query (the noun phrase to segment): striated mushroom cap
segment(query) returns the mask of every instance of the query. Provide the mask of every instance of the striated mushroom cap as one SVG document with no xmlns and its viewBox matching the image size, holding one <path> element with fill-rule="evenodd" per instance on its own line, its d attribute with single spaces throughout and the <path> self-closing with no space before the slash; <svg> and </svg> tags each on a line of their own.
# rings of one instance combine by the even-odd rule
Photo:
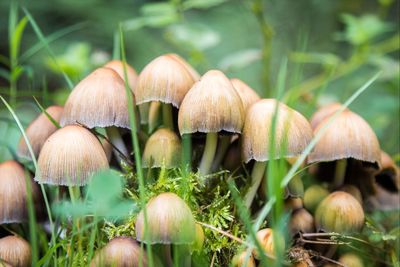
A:
<svg viewBox="0 0 400 267">
<path fill-rule="evenodd" d="M 362 161 L 371 163 L 378 167 L 380 164 L 381 158 L 379 142 L 374 132 L 365 120 L 355 113 L 349 110 L 346 110 L 341 113 L 325 132 L 312 151 L 309 155 L 308 160 L 309 163 L 324 161 L 333 161 L 342 159 L 353 158 Z M 329 121 L 329 117 L 327 117 L 318 125 L 314 131 L 316 133 Z"/>
<path fill-rule="evenodd" d="M 138 215 L 135 226 L 136 228 L 137 239 L 142 242 L 146 242 L 144 234 L 145 228 L 148 227 L 149 244 L 192 244 L 195 240 L 195 234 L 196 230 L 195 221 L 190 209 L 184 201 L 174 193 L 162 193 L 157 196 L 150 199 L 146 206 L 147 220 L 148 225 L 146 226 L 144 220 L 144 216 L 143 209 Z"/>
<path fill-rule="evenodd" d="M 242 251 L 237 254 L 232 258 L 232 263 L 231 261 L 232 267 L 255 267 L 256 265 L 254 258 L 251 253 L 248 258 L 246 258 L 246 251 Z M 247 263 L 246 264 L 246 259 L 247 259 Z"/>
<path fill-rule="evenodd" d="M 7 236 L 0 239 L 0 267 L 1 265 L 1 260 L 2 260 L 14 267 L 26 267 L 31 266 L 31 261 L 32 257 L 31 252 L 31 248 L 28 242 L 22 238 L 17 236 Z"/>
<path fill-rule="evenodd" d="M 305 233 L 310 233 L 314 231 L 314 218 L 306 209 L 302 208 L 293 212 L 290 221 L 289 226 L 290 232 L 294 235 L 300 232 Z"/>
<path fill-rule="evenodd" d="M 36 172 L 35 180 L 41 183 L 59 185 L 68 185 L 81 186 L 86 184 L 93 173 L 99 170 L 108 168 L 108 161 L 106 155 L 102 146 L 98 139 L 88 130 L 83 127 L 75 125 L 70 125 L 58 130 L 48 138 L 43 147 L 38 160 L 38 169 Z"/>
<path fill-rule="evenodd" d="M 185 66 L 194 80 L 197 81 L 200 79 L 200 75 L 186 60 L 177 54 L 169 53 L 171 54 L 167 54 L 167 55 L 180 63 Z"/>
<path fill-rule="evenodd" d="M 375 174 L 375 179 L 378 184 L 387 190 L 391 192 L 396 192 L 400 191 L 400 169 L 394 161 L 386 152 L 382 151 L 381 152 L 381 167 Z"/>
<path fill-rule="evenodd" d="M 28 138 L 34 154 L 36 158 L 37 158 L 44 143 L 51 134 L 55 132 L 57 128 L 50 120 L 45 113 L 41 113 L 35 120 L 31 122 L 26 130 L 26 134 Z M 19 156 L 30 159 L 31 157 L 29 150 L 24 138 L 23 139 L 23 135 L 20 139 L 17 152 Z M 51 106 L 46 109 L 46 111 L 55 121 L 59 122 L 61 115 L 63 111 L 63 107 L 59 106 Z"/>
<path fill-rule="evenodd" d="M 9 160 L 0 164 L 0 224 L 7 223 L 20 223 L 28 220 L 27 193 L 25 172 L 22 166 L 17 162 L 13 160 Z M 33 202 L 38 210 L 40 207 L 41 196 L 37 184 L 32 181 L 31 177 L 29 177 L 31 184 L 31 191 Z"/>
<path fill-rule="evenodd" d="M 168 129 L 163 128 L 158 130 L 151 135 L 146 144 L 143 154 L 143 168 L 159 168 L 161 167 L 172 168 L 180 167 L 182 150 L 181 142 L 178 136 L 173 131 Z"/>
<path fill-rule="evenodd" d="M 200 80 L 192 87 L 185 97 L 182 103 L 179 111 L 178 120 L 179 130 L 181 135 L 185 134 L 198 132 L 203 133 L 217 132 L 224 131 L 234 133 L 240 133 L 242 129 L 244 120 L 244 112 L 242 102 L 229 79 L 220 71 L 216 70 L 210 70 L 202 76 Z"/>
<path fill-rule="evenodd" d="M 283 236 L 277 235 L 275 231 L 273 229 L 269 228 L 259 230 L 256 234 L 256 238 L 264 252 L 268 255 L 274 257 L 276 254 L 275 242 L 276 242 L 281 246 L 284 248 L 285 242 Z M 253 249 L 253 254 L 256 259 L 260 259 L 259 251 L 257 249 Z M 274 240 L 275 237 L 278 240 Z"/>
<path fill-rule="evenodd" d="M 260 98 L 256 91 L 254 90 L 245 83 L 239 79 L 235 78 L 231 79 L 231 81 L 234 88 L 240 97 L 241 98 L 244 110 L 246 111 L 251 105 L 260 100 Z"/>
<path fill-rule="evenodd" d="M 129 237 L 116 237 L 107 243 L 105 247 L 98 251 L 95 256 L 90 263 L 90 267 L 148 267 L 147 258 L 147 254 L 135 240 Z"/>
<path fill-rule="evenodd" d="M 125 80 L 124 70 L 124 66 L 122 61 L 118 60 L 113 60 L 104 65 L 104 67 L 109 68 L 113 70 L 118 73 L 118 75 L 123 79 L 121 80 Z M 128 84 L 131 90 L 134 91 L 135 86 L 136 88 L 137 78 L 138 76 L 134 68 L 128 64 L 126 64 L 126 73 L 127 71 Z"/>
<path fill-rule="evenodd" d="M 83 124 L 89 128 L 100 127 L 107 127 L 114 126 L 124 128 L 130 128 L 128 109 L 128 103 L 124 81 L 113 69 L 101 67 L 97 69 L 90 74 L 79 83 L 70 94 L 64 107 L 64 110 L 60 122 L 61 126 L 75 124 L 78 122 Z"/>
<path fill-rule="evenodd" d="M 329 232 L 346 233 L 352 233 L 360 231 L 363 226 L 365 218 L 363 209 L 358 200 L 351 195 L 345 192 L 341 191 L 335 191 L 326 197 L 319 205 L 315 213 L 315 220 L 317 231 L 322 230 Z"/>
<path fill-rule="evenodd" d="M 262 99 L 254 104 L 248 109 L 243 129 L 242 158 L 246 163 L 253 159 L 257 161 L 265 161 L 269 160 L 270 140 L 273 119 L 275 115 L 276 104 L 279 103 L 274 137 L 276 158 L 279 158 L 282 152 L 285 152 L 284 157 L 294 157 L 300 155 L 312 139 L 312 130 L 307 120 L 300 113 L 281 103 L 274 99 Z M 284 149 L 285 147 L 285 151 L 280 151 Z"/>
<path fill-rule="evenodd" d="M 148 64 L 145 67 L 139 75 L 135 93 L 137 104 L 141 104 L 152 101 L 159 101 L 165 103 L 170 103 L 178 109 L 184 97 L 196 80 L 192 71 L 188 69 L 187 65 L 182 63 L 183 59 L 173 54 L 168 54 L 157 57 Z"/>
<path fill-rule="evenodd" d="M 343 106 L 339 103 L 335 102 L 334 103 L 328 104 L 322 107 L 315 112 L 312 116 L 310 120 L 310 123 L 313 130 L 320 124 L 320 122 L 334 114 L 337 110 L 338 110 Z"/>
</svg>

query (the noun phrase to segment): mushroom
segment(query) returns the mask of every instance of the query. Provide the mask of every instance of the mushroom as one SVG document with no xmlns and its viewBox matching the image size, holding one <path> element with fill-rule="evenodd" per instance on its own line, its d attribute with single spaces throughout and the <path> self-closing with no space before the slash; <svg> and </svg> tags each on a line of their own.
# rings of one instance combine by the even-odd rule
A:
<svg viewBox="0 0 400 267">
<path fill-rule="evenodd" d="M 337 188 L 342 185 L 346 174 L 347 164 L 347 159 L 351 158 L 359 161 L 371 163 L 374 168 L 379 168 L 381 159 L 380 149 L 378 140 L 375 134 L 367 122 L 358 115 L 350 110 L 346 109 L 336 117 L 336 119 L 329 127 L 322 136 L 308 157 L 308 163 L 336 161 L 336 167 L 333 185 L 333 188 Z M 331 117 L 329 116 L 320 122 L 313 132 L 316 133 L 329 122 Z"/>
<path fill-rule="evenodd" d="M 202 133 L 206 133 L 206 141 L 204 151 L 199 168 L 199 172 L 202 176 L 208 174 L 212 166 L 218 141 L 218 132 L 233 133 L 241 133 L 243 125 L 244 117 L 243 106 L 239 96 L 230 81 L 221 71 L 215 70 L 210 70 L 202 76 L 200 80 L 195 84 L 187 94 L 182 102 L 179 112 L 178 119 L 179 130 L 181 135 L 194 133 L 198 132 Z"/>
<path fill-rule="evenodd" d="M 251 185 L 245 196 L 244 200 L 247 207 L 250 207 L 259 186 L 265 173 L 266 165 L 268 160 L 282 158 L 280 157 L 288 158 L 300 155 L 312 139 L 312 131 L 308 122 L 300 113 L 281 103 L 274 99 L 262 99 L 251 106 L 247 111 L 243 129 L 242 142 L 242 159 L 246 164 L 251 160 L 255 160 L 254 166 L 251 175 Z M 276 121 L 275 132 L 272 132 L 272 121 L 276 115 Z M 274 147 L 270 146 L 270 138 L 273 136 Z M 275 154 L 270 158 L 271 148 Z"/>
<path fill-rule="evenodd" d="M 173 129 L 172 106 L 179 108 L 183 99 L 188 91 L 198 78 L 195 74 L 195 71 L 180 57 L 174 54 L 166 54 L 156 58 L 149 63 L 145 67 L 139 75 L 137 85 L 135 91 L 136 100 L 138 105 L 153 101 L 157 101 L 162 102 L 163 123 L 165 127 Z"/>
<path fill-rule="evenodd" d="M 77 125 L 70 125 L 58 130 L 48 138 L 43 147 L 38 160 L 38 168 L 36 172 L 35 180 L 41 183 L 58 185 L 77 186 L 81 186 L 86 184 L 93 173 L 99 170 L 108 168 L 108 161 L 106 155 L 102 146 L 98 139 L 91 132 L 85 128 Z"/>
<path fill-rule="evenodd" d="M 91 260 L 90 267 L 147 267 L 148 263 L 147 254 L 135 240 L 129 237 L 120 236 L 122 237 L 115 237 L 110 241 L 100 250 L 96 253 L 95 257 Z"/>
<path fill-rule="evenodd" d="M 251 253 L 248 257 L 246 257 L 247 255 L 246 251 L 241 251 L 232 258 L 232 267 L 255 267 L 256 265 L 254 258 Z"/>
<path fill-rule="evenodd" d="M 184 201 L 174 193 L 162 193 L 157 196 L 150 199 L 145 208 L 147 217 L 147 222 L 145 222 L 145 215 L 143 209 L 138 215 L 135 226 L 137 238 L 139 241 L 151 244 L 160 244 L 163 253 L 164 261 L 168 266 L 172 266 L 171 251 L 171 245 L 175 245 L 173 248 L 180 252 L 181 259 L 174 259 L 182 264 L 178 266 L 186 266 L 187 262 L 190 261 L 189 245 L 192 245 L 195 241 L 196 226 L 194 218 L 190 209 Z"/>
<path fill-rule="evenodd" d="M 178 136 L 170 129 L 163 128 L 158 130 L 151 135 L 146 144 L 144 149 L 142 162 L 144 168 L 157 168 L 164 167 L 168 169 L 173 168 L 179 167 L 181 162 L 181 157 L 182 151 L 181 142 Z"/>
<path fill-rule="evenodd" d="M 254 90 L 241 80 L 236 78 L 231 79 L 231 81 L 234 88 L 241 98 L 244 110 L 246 112 L 249 107 L 256 102 L 260 100 L 260 98 L 256 91 Z"/>
<path fill-rule="evenodd" d="M 340 103 L 336 102 L 322 106 L 320 109 L 313 114 L 310 120 L 310 124 L 313 130 L 319 125 L 321 121 L 332 115 L 343 106 Z"/>
<path fill-rule="evenodd" d="M 347 233 L 352 233 L 360 231 L 363 226 L 365 218 L 363 209 L 358 200 L 348 193 L 341 191 L 335 191 L 329 195 L 319 204 L 315 213 L 315 220 L 317 231 L 323 230 L 328 232 Z"/>
<path fill-rule="evenodd" d="M 316 209 L 321 201 L 326 197 L 329 195 L 329 191 L 323 187 L 319 185 L 311 185 L 311 186 L 307 188 L 304 194 L 304 207 L 309 211 L 314 214 Z"/>
<path fill-rule="evenodd" d="M 301 208 L 293 212 L 289 223 L 289 228 L 292 235 L 295 235 L 300 232 L 305 233 L 312 233 L 314 230 L 314 219 L 312 215 L 305 209 Z"/>
<path fill-rule="evenodd" d="M 41 197 L 39 189 L 36 183 L 33 182 L 30 176 L 28 178 L 22 166 L 17 162 L 13 160 L 9 160 L 0 164 L 0 224 L 9 223 L 18 223 L 27 221 L 28 213 L 28 200 L 27 181 L 31 182 L 30 186 L 33 203 L 37 211 L 40 211 Z"/>
<path fill-rule="evenodd" d="M 260 229 L 256 234 L 256 238 L 261 248 L 266 255 L 270 257 L 275 257 L 276 255 L 276 245 L 280 246 L 283 252 L 285 245 L 285 241 L 283 236 L 279 235 L 279 233 L 270 228 Z M 252 253 L 256 259 L 260 260 L 261 258 L 260 252 L 256 249 L 254 249 Z"/>
<path fill-rule="evenodd" d="M 124 82 L 117 72 L 110 68 L 101 67 L 97 69 L 90 74 L 79 83 L 70 94 L 64 107 L 64 110 L 60 122 L 61 126 L 70 125 L 80 123 L 89 128 L 100 127 L 106 128 L 107 134 L 115 146 L 128 158 L 129 154 L 116 127 L 125 128 L 130 128 L 128 109 L 128 96 L 127 96 Z"/>
<path fill-rule="evenodd" d="M 45 113 L 41 113 L 35 120 L 31 122 L 26 130 L 26 134 L 28 138 L 34 154 L 35 158 L 37 158 L 42 147 L 47 138 L 53 133 L 57 130 L 57 126 L 49 119 Z M 19 156 L 30 159 L 31 157 L 29 150 L 24 138 L 21 136 L 19 143 L 17 152 Z M 45 110 L 58 124 L 64 107 L 58 106 L 51 106 Z"/>
<path fill-rule="evenodd" d="M 390 192 L 399 192 L 400 190 L 400 170 L 399 166 L 397 166 L 393 159 L 385 152 L 381 150 L 381 167 L 375 174 L 375 179 L 378 184 L 382 187 Z"/>
<path fill-rule="evenodd" d="M 361 257 L 356 254 L 352 253 L 353 252 L 349 252 L 344 254 L 339 257 L 338 261 L 345 266 L 352 267 L 364 267 L 364 265 Z"/>
<path fill-rule="evenodd" d="M 2 260 L 14 267 L 26 267 L 31 266 L 31 262 L 32 256 L 31 248 L 28 242 L 22 238 L 17 236 L 7 236 L 0 239 L 0 266 L 2 266 Z"/>
</svg>

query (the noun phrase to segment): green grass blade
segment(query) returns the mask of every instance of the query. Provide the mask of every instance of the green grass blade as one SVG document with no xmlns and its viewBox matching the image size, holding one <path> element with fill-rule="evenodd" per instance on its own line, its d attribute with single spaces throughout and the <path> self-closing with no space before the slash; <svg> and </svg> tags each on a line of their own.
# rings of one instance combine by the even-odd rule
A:
<svg viewBox="0 0 400 267">
<path fill-rule="evenodd" d="M 25 170 L 25 178 L 27 197 L 29 224 L 30 243 L 32 251 L 32 265 L 35 266 L 38 260 L 38 249 L 37 238 L 36 219 L 32 194 L 31 180 L 29 172 Z"/>
<path fill-rule="evenodd" d="M 134 148 L 134 154 L 136 166 L 137 175 L 139 180 L 139 195 L 141 206 L 143 210 L 144 216 L 144 222 L 147 226 L 147 216 L 145 196 L 145 188 L 143 172 L 141 161 L 141 156 L 138 138 L 137 133 L 137 127 L 136 114 L 136 110 L 133 105 L 134 101 L 132 92 L 129 87 L 126 66 L 126 61 L 124 41 L 124 37 L 123 32 L 121 24 L 119 27 L 120 39 L 120 46 L 122 60 L 124 64 L 124 75 L 125 85 L 128 103 L 129 118 L 130 122 L 131 130 L 131 135 Z M 149 267 L 154 267 L 153 262 L 151 245 L 147 241 L 146 243 L 147 252 L 149 259 Z M 145 227 L 144 234 L 145 240 L 148 241 L 149 237 L 147 227 Z"/>
<path fill-rule="evenodd" d="M 44 37 L 46 41 L 47 45 L 75 31 L 77 31 L 82 29 L 88 24 L 85 22 L 81 22 L 76 24 L 66 27 L 51 34 L 46 37 Z M 43 42 L 40 41 L 28 49 L 23 53 L 21 55 L 19 59 L 22 63 L 37 53 L 46 46 Z"/>
<path fill-rule="evenodd" d="M 22 8 L 27 17 L 35 32 L 41 43 L 42 43 L 50 57 L 54 62 L 57 67 L 62 74 L 64 78 L 67 83 L 68 87 L 72 90 L 74 86 L 71 79 L 69 77 L 59 65 L 55 56 L 41 30 L 34 19 L 30 13 L 26 8 Z"/>
<path fill-rule="evenodd" d="M 33 96 L 33 98 L 35 101 L 37 105 L 43 114 L 44 113 L 47 117 L 50 121 L 51 121 L 53 125 L 55 125 L 58 129 L 61 128 L 61 127 L 57 121 L 52 117 L 51 116 L 43 107 L 38 101 L 36 98 L 36 97 Z"/>
</svg>

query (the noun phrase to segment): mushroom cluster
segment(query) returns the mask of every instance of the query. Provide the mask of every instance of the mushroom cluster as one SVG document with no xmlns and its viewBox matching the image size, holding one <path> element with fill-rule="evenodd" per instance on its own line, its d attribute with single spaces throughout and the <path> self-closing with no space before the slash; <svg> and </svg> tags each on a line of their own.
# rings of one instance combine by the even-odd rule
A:
<svg viewBox="0 0 400 267">
<path fill-rule="evenodd" d="M 147 182 L 154 181 L 161 170 L 188 168 L 184 165 L 182 139 L 188 137 L 192 142 L 189 161 L 203 193 L 211 187 L 217 172 L 222 170 L 240 175 L 247 179 L 236 184 L 241 190 L 245 206 L 253 216 L 269 197 L 266 189 L 268 182 L 278 178 L 266 176 L 269 162 L 278 161 L 290 166 L 292 161 L 304 153 L 316 134 L 323 133 L 303 165 L 310 164 L 306 175 L 314 177 L 316 182 L 304 190 L 301 175 L 294 177 L 282 195 L 288 215 L 288 235 L 305 245 L 325 234 L 329 237 L 329 233 L 352 234 L 360 232 L 365 224 L 365 210 L 369 208 L 387 209 L 397 207 L 400 187 L 399 168 L 387 154 L 381 151 L 377 137 L 368 123 L 357 114 L 337 103 L 322 107 L 309 120 L 299 112 L 276 99 L 263 99 L 251 88 L 238 78 L 230 79 L 220 70 L 209 70 L 201 76 L 187 61 L 175 54 L 166 54 L 153 59 L 138 75 L 132 67 L 122 61 L 114 60 L 95 70 L 77 84 L 69 96 L 64 106 L 50 106 L 26 128 L 27 141 L 22 137 L 18 147 L 18 157 L 38 161 L 33 180 L 29 171 L 16 161 L 7 161 L 0 164 L 0 224 L 20 223 L 28 220 L 27 198 L 31 195 L 38 218 L 43 217 L 43 201 L 37 183 L 55 186 L 84 187 L 95 173 L 111 167 L 126 171 L 125 164 L 136 170 L 133 158 L 141 157 L 143 169 L 148 170 Z M 149 261 L 161 262 L 159 266 L 190 266 L 192 252 L 201 250 L 206 240 L 202 227 L 196 221 L 190 206 L 179 196 L 170 192 L 157 192 L 135 217 L 135 236 L 115 237 L 95 253 L 89 266 L 147 266 Z M 268 227 L 257 231 L 256 238 L 261 250 L 239 250 L 232 260 L 233 266 L 254 266 L 264 257 L 275 259 L 276 249 L 290 249 L 279 231 Z M 0 265 L 28 266 L 31 258 L 30 246 L 18 236 L 8 236 L 0 239 Z M 127 137 L 134 128 L 139 139 L 139 155 L 133 154 L 133 146 Z M 151 245 L 156 253 L 151 260 L 142 244 Z M 134 115 L 128 113 L 130 104 L 134 105 Z"/>
</svg>

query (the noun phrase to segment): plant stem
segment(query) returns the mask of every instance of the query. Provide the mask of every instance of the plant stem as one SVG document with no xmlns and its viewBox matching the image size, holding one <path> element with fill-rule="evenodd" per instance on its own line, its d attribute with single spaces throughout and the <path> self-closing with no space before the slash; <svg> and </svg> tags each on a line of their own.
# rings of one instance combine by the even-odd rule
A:
<svg viewBox="0 0 400 267">
<path fill-rule="evenodd" d="M 118 127 L 110 126 L 112 127 L 107 127 L 106 130 L 108 136 L 113 145 L 126 157 L 129 158 L 129 154 L 127 149 L 117 128 Z M 114 150 L 114 153 L 116 157 L 117 157 L 120 162 L 121 158 L 123 160 L 117 151 Z"/>
<path fill-rule="evenodd" d="M 220 141 L 218 145 L 217 151 L 214 159 L 213 162 L 211 170 L 212 172 L 216 171 L 221 164 L 222 160 L 223 160 L 230 145 L 231 141 L 231 136 L 222 136 Z"/>
<path fill-rule="evenodd" d="M 206 138 L 205 148 L 203 154 L 200 165 L 199 166 L 199 173 L 202 175 L 207 175 L 210 171 L 211 167 L 215 154 L 217 146 L 218 140 L 218 133 L 207 133 Z"/>
<path fill-rule="evenodd" d="M 245 207 L 250 208 L 251 205 L 255 197 L 255 196 L 263 177 L 264 177 L 266 166 L 266 162 L 255 162 L 251 175 L 251 185 L 246 194 L 244 198 Z"/>
<path fill-rule="evenodd" d="M 150 103 L 150 105 L 148 113 L 148 132 L 149 134 L 153 132 L 156 127 L 157 127 L 159 123 L 160 109 L 161 103 L 156 101 L 154 101 Z"/>
<path fill-rule="evenodd" d="M 163 123 L 165 127 L 170 129 L 173 130 L 174 130 L 173 116 L 172 113 L 172 106 L 173 105 L 169 104 L 162 103 L 162 109 Z"/>
<path fill-rule="evenodd" d="M 335 189 L 339 187 L 343 184 L 345 177 L 347 164 L 347 160 L 346 159 L 342 159 L 337 161 L 335 171 L 334 180 L 332 185 L 333 189 Z"/>
<path fill-rule="evenodd" d="M 171 246 L 170 244 L 167 244 L 163 245 L 163 249 L 162 253 L 163 255 L 163 261 L 167 266 L 168 267 L 172 267 L 173 265 L 173 261 L 171 255 Z"/>
<path fill-rule="evenodd" d="M 139 112 L 140 116 L 140 122 L 143 126 L 144 125 L 148 124 L 149 120 L 149 108 L 152 102 L 150 103 L 145 103 L 138 105 Z"/>
</svg>

